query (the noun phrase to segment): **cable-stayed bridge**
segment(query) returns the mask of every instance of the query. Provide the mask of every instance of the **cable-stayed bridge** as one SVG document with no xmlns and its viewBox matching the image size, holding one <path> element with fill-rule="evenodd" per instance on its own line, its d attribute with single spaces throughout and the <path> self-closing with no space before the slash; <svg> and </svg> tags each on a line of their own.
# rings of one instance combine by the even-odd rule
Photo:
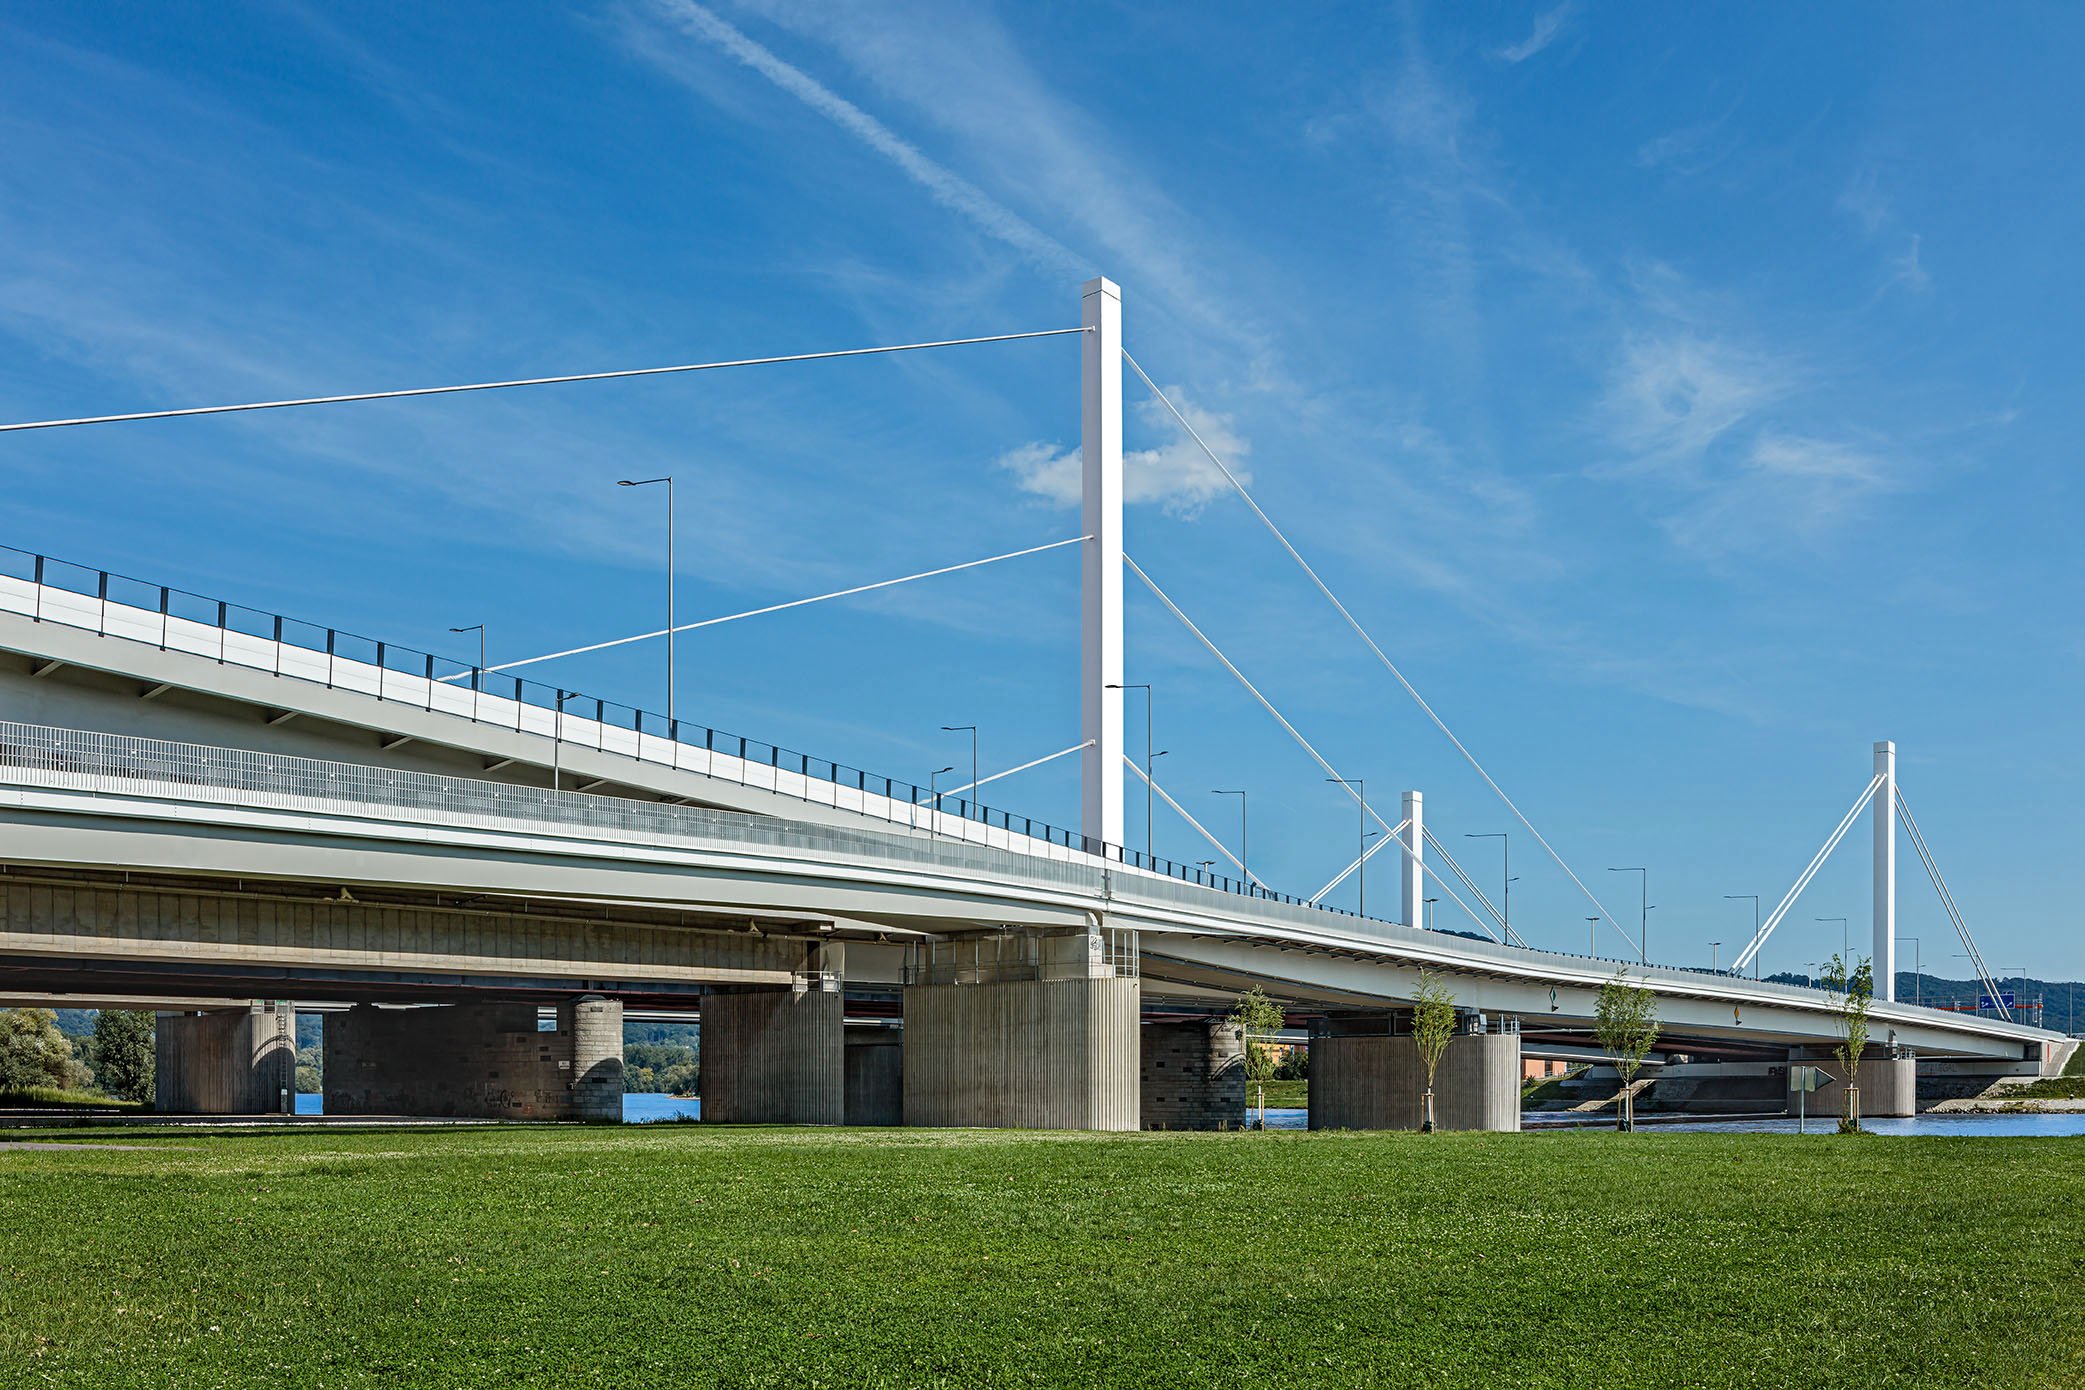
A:
<svg viewBox="0 0 2085 1390">
<path fill-rule="evenodd" d="M 1313 1029 L 1313 1123 L 1400 1128 L 1418 1109 L 1407 1006 L 1424 973 L 1453 988 L 1465 1022 L 1440 1079 L 1444 1124 L 1515 1128 L 1522 1057 L 1585 1053 L 1598 989 L 1623 963 L 1529 948 L 1426 827 L 1422 794 L 1404 791 L 1396 818 L 1379 811 L 1123 547 L 1122 369 L 1152 391 L 1384 669 L 1639 957 L 1641 950 L 1121 344 L 1120 294 L 1100 279 L 1085 286 L 1080 327 L 799 356 L 26 423 L 0 432 L 485 390 L 1078 335 L 1082 362 L 1082 535 L 497 666 L 473 665 L 24 552 L 0 553 L 0 993 L 59 1001 L 142 995 L 197 1004 L 161 1014 L 162 1098 L 171 1107 L 261 1110 L 282 1103 L 287 1000 L 353 1003 L 326 1022 L 328 1109 L 606 1117 L 619 1099 L 621 1008 L 684 1008 L 703 1020 L 704 1108 L 709 1119 L 1125 1128 L 1234 1120 L 1238 1038 L 1218 1021 L 1236 992 L 1257 983 Z M 1081 739 L 1018 768 L 927 788 L 534 680 L 547 662 L 1075 546 L 1082 562 Z M 1273 892 L 1125 753 L 1123 591 L 1128 577 L 1144 584 L 1381 832 L 1310 898 Z M 1864 811 L 1872 817 L 1875 874 L 1873 1060 L 1861 1075 L 1869 1114 L 1913 1109 L 1919 1068 L 1973 1061 L 2027 1072 L 2059 1062 L 2068 1044 L 2011 1020 L 1910 1007 L 1893 998 L 1898 819 L 1973 957 L 1977 949 L 1896 784 L 1894 748 L 1880 744 L 1869 784 L 1727 972 L 1628 964 L 1658 996 L 1667 1053 L 1771 1077 L 1837 1041 L 1838 1015 L 1827 993 L 1743 978 L 1742 971 Z M 1080 759 L 1082 803 L 1076 830 L 981 804 L 982 788 L 1060 756 Z M 1220 856 L 1188 867 L 1124 844 L 1125 788 L 1171 804 Z M 1400 861 L 1394 918 L 1331 909 L 1324 896 L 1387 849 Z M 1428 930 L 1427 897 L 1451 900 L 1483 935 Z"/>
</svg>

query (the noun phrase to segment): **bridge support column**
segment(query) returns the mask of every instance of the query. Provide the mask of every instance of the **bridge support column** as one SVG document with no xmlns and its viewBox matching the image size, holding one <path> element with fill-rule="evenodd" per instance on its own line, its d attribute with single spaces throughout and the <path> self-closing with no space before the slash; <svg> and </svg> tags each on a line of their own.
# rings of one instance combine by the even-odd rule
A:
<svg viewBox="0 0 2085 1390">
<path fill-rule="evenodd" d="M 909 972 L 904 997 L 904 1118 L 907 1125 L 1103 1130 L 1133 1130 L 1139 1127 L 1139 981 L 1111 962 L 1102 932 L 1014 939 L 1011 956 L 1003 949 L 1008 938 L 992 937 L 937 943 Z"/>
<path fill-rule="evenodd" d="M 836 942 L 810 945 L 795 984 L 788 990 L 734 990 L 706 994 L 701 1004 L 700 1090 L 703 1121 L 720 1123 L 838 1125 L 846 1122 L 846 1063 L 842 979 L 844 947 Z"/>
<path fill-rule="evenodd" d="M 1909 1117 L 1918 1113 L 1917 1067 L 1914 1057 L 1893 1055 L 1887 1046 L 1873 1046 L 1863 1054 L 1858 1076 L 1860 1114 L 1863 1119 Z M 1831 1119 L 1844 1113 L 1844 1064 L 1827 1048 L 1791 1049 L 1789 1067 L 1804 1065 L 1820 1067 L 1831 1078 L 1801 1103 L 1809 1117 Z M 1798 1099 L 1792 1091 L 1787 1099 L 1790 1113 L 1798 1109 Z"/>
<path fill-rule="evenodd" d="M 1314 1129 L 1415 1130 L 1420 1127 L 1425 1078 L 1407 1011 L 1394 1014 L 1327 1018 L 1312 1033 L 1309 1079 L 1309 1126 Z M 1459 1032 L 1450 1042 L 1441 1060 L 1434 1086 L 1436 1127 L 1443 1130 L 1517 1131 L 1520 1127 L 1520 1049 L 1518 1031 Z"/>
<path fill-rule="evenodd" d="M 265 1001 L 242 1008 L 158 1014 L 155 1023 L 155 1108 L 164 1113 L 225 1114 L 293 1113 L 295 1092 L 295 1013 L 288 1001 Z"/>
<path fill-rule="evenodd" d="M 1214 1130 L 1242 1128 L 1246 1123 L 1250 1099 L 1245 1073 L 1243 1040 L 1239 1029 L 1227 1019 L 1214 1019 L 1142 1024 L 1140 1032 L 1140 1121 L 1145 1129 Z"/>
<path fill-rule="evenodd" d="M 1893 742 L 1885 741 L 1874 744 L 1874 774 L 1883 779 L 1873 800 L 1873 942 L 1872 961 L 1874 998 L 1887 1003 L 1896 1001 L 1896 828 L 1897 824 L 1896 787 L 1896 750 Z M 1851 974 L 1854 963 L 1849 959 L 1844 965 Z"/>
<path fill-rule="evenodd" d="M 590 995 L 558 1005 L 554 1031 L 543 1031 L 535 1003 L 476 1000 L 450 1006 L 384 1009 L 365 1004 L 327 1018 L 324 1029 L 324 1102 L 327 1113 L 620 1122 L 622 1103 L 622 1002 Z"/>
</svg>

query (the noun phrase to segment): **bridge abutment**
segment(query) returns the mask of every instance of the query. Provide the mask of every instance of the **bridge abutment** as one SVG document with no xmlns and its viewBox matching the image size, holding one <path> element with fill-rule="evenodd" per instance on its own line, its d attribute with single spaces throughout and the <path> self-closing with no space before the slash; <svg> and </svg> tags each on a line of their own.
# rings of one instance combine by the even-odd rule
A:
<svg viewBox="0 0 2085 1390">
<path fill-rule="evenodd" d="M 558 1005 L 555 1032 L 542 1030 L 534 1003 L 477 1001 L 423 1008 L 379 1009 L 366 1003 L 327 1018 L 323 1032 L 325 1108 L 328 1114 L 375 1114 L 536 1120 L 620 1121 L 622 1105 L 622 1004 L 591 994 Z"/>
<path fill-rule="evenodd" d="M 1309 1076 L 1309 1126 L 1314 1129 L 1413 1130 L 1420 1128 L 1425 1075 L 1407 1013 L 1329 1018 L 1313 1032 Z M 1436 1128 L 1444 1130 L 1518 1131 L 1520 1127 L 1520 1041 L 1518 1031 L 1458 1032 L 1443 1053 L 1434 1083 Z"/>
<path fill-rule="evenodd" d="M 1111 957 L 1101 932 L 1043 937 L 986 936 L 938 943 L 909 971 L 904 996 L 904 1120 L 907 1125 L 1134 1131 L 1139 1127 L 1140 982 Z"/>
<path fill-rule="evenodd" d="M 1144 1129 L 1213 1130 L 1242 1128 L 1249 1102 L 1241 1031 L 1227 1019 L 1216 1019 L 1145 1023 L 1140 1030 L 1140 1118 Z"/>
<path fill-rule="evenodd" d="M 156 1015 L 154 1109 L 164 1113 L 239 1115 L 294 1112 L 296 1050 L 294 1009 L 287 1001 L 257 1001 L 246 1007 Z"/>
</svg>

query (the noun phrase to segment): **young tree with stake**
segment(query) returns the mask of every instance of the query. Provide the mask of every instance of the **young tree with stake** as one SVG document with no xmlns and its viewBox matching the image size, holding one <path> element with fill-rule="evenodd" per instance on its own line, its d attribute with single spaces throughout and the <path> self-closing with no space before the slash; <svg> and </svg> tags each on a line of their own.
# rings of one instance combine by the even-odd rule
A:
<svg viewBox="0 0 2085 1390">
<path fill-rule="evenodd" d="M 1268 999 L 1260 987 L 1256 985 L 1240 997 L 1228 1021 L 1240 1030 L 1244 1046 L 1244 1057 L 1247 1079 L 1254 1084 L 1258 1115 L 1258 1128 L 1265 1129 L 1265 1082 L 1272 1079 L 1278 1063 L 1272 1051 L 1255 1039 L 1278 1032 L 1286 1023 L 1286 1014 L 1282 1007 Z"/>
<path fill-rule="evenodd" d="M 1431 1133 L 1435 1130 L 1434 1083 L 1438 1066 L 1455 1032 L 1456 1024 L 1455 994 L 1431 971 L 1423 973 L 1413 996 L 1413 1034 L 1425 1075 L 1425 1087 L 1422 1098 L 1421 1132 Z"/>
<path fill-rule="evenodd" d="M 1849 971 L 1848 964 L 1835 952 L 1824 977 L 1825 988 L 1832 994 L 1836 1023 L 1841 1039 L 1835 1053 L 1845 1070 L 1844 1106 L 1839 1126 L 1840 1133 L 1860 1132 L 1858 1075 L 1869 1032 L 1868 1016 L 1873 994 L 1872 962 L 1863 957 L 1857 966 Z"/>
<path fill-rule="evenodd" d="M 1626 965 L 1612 979 L 1602 985 L 1596 1004 L 1596 1036 L 1618 1071 L 1622 1081 L 1617 1129 L 1634 1130 L 1632 1081 L 1660 1033 L 1655 999 L 1649 988 L 1630 984 Z"/>
</svg>

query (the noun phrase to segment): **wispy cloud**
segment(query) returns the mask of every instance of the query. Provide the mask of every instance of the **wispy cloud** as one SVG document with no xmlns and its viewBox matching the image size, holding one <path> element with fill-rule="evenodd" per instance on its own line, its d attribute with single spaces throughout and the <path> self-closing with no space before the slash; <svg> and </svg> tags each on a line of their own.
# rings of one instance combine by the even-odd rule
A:
<svg viewBox="0 0 2085 1390">
<path fill-rule="evenodd" d="M 964 178 L 930 157 L 869 113 L 750 37 L 710 9 L 691 0 L 655 0 L 655 10 L 684 33 L 718 49 L 829 120 L 895 166 L 943 206 L 963 216 L 979 230 L 1017 250 L 1041 268 L 1071 278 L 1089 274 L 1088 262 Z M 664 59 L 658 66 L 677 76 L 684 75 L 672 56 L 645 49 L 645 56 Z"/>
<path fill-rule="evenodd" d="M 1931 288 L 1931 277 L 1921 261 L 1922 235 L 1905 228 L 1892 203 L 1882 189 L 1879 175 L 1871 168 L 1863 168 L 1851 178 L 1836 202 L 1840 212 L 1852 220 L 1868 240 L 1880 247 L 1897 247 L 1883 252 L 1883 277 L 1876 291 L 1877 299 L 1897 287 L 1914 294 L 1923 294 Z"/>
<path fill-rule="evenodd" d="M 1222 474 L 1192 441 L 1181 435 L 1170 415 L 1154 400 L 1145 400 L 1138 408 L 1147 426 L 1177 436 L 1156 448 L 1124 451 L 1124 498 L 1131 505 L 1159 504 L 1168 515 L 1190 518 L 1230 489 Z M 1013 476 L 1022 491 L 1057 506 L 1077 506 L 1082 495 L 1082 450 L 1035 441 L 1005 453 L 995 463 Z M 1253 476 L 1245 462 L 1252 449 L 1230 416 L 1195 405 L 1179 385 L 1165 390 L 1200 436 L 1244 484 L 1250 485 Z"/>
<path fill-rule="evenodd" d="M 1518 64 L 1538 54 L 1548 47 L 1561 35 L 1577 8 L 1575 0 L 1566 0 L 1553 8 L 1538 15 L 1528 36 L 1519 43 L 1494 50 L 1494 57 L 1511 64 Z"/>
</svg>

